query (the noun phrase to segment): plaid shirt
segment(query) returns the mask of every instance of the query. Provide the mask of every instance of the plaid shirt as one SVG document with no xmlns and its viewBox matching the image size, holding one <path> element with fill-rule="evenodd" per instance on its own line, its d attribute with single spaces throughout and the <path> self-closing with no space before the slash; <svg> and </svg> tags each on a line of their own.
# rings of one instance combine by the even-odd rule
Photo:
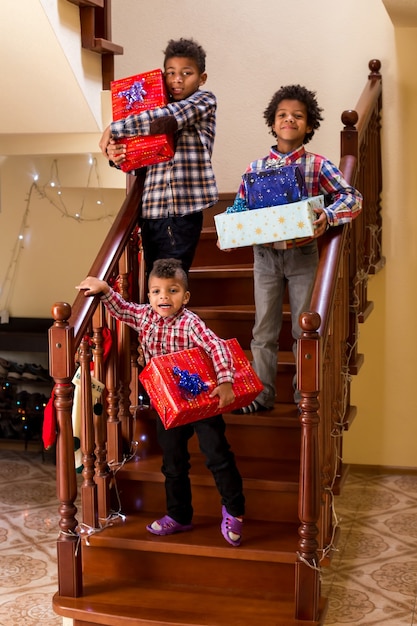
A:
<svg viewBox="0 0 417 626">
<path fill-rule="evenodd" d="M 167 317 L 163 317 L 154 311 L 150 304 L 139 304 L 127 302 L 116 292 L 110 288 L 109 294 L 102 295 L 102 301 L 112 316 L 136 330 L 147 363 L 153 357 L 196 347 L 202 347 L 212 359 L 217 378 L 218 384 L 234 381 L 234 369 L 231 354 L 225 342 L 209 329 L 197 315 L 183 307 L 177 314 Z"/>
<path fill-rule="evenodd" d="M 354 188 L 349 185 L 338 168 L 330 161 L 319 155 L 307 152 L 303 145 L 292 153 L 281 154 L 272 146 L 268 157 L 251 162 L 246 171 L 254 171 L 273 166 L 282 166 L 296 163 L 300 165 L 304 173 L 308 197 L 324 194 L 326 205 L 324 209 L 330 226 L 337 226 L 349 222 L 359 214 L 362 208 L 362 195 Z M 238 198 L 245 199 L 244 185 L 242 181 L 237 194 Z M 300 243 L 305 244 L 308 239 L 299 239 Z"/>
<path fill-rule="evenodd" d="M 215 134 L 217 101 L 212 92 L 198 90 L 185 99 L 177 102 L 170 102 L 164 107 L 160 107 L 129 116 L 124 119 L 111 123 L 111 132 L 115 139 L 125 137 L 150 134 L 150 125 L 154 120 L 173 115 L 179 127 L 175 135 L 175 154 L 171 160 L 147 167 L 142 203 L 142 217 L 149 219 L 165 218 L 170 215 L 181 216 L 200 211 L 215 204 L 218 199 L 218 191 L 211 161 Z"/>
</svg>

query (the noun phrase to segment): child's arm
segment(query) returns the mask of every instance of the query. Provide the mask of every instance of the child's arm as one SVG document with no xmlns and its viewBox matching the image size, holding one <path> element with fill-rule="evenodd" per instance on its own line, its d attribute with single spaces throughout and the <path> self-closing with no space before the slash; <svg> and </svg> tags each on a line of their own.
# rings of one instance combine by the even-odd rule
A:
<svg viewBox="0 0 417 626">
<path fill-rule="evenodd" d="M 130 137 L 140 135 L 158 134 L 169 130 L 180 129 L 188 126 L 192 126 L 206 118 L 215 114 L 217 104 L 215 96 L 211 92 L 198 90 L 185 99 L 177 102 L 172 102 L 163 107 L 158 107 L 144 111 L 138 114 L 133 114 L 123 119 L 111 123 L 109 129 L 111 137 L 117 140 L 123 137 Z M 106 138 L 103 133 L 102 141 L 104 146 Z M 107 133 L 107 144 L 110 138 Z M 103 152 L 102 142 L 100 142 L 100 146 Z"/>
<path fill-rule="evenodd" d="M 76 288 L 81 291 L 83 290 L 85 296 L 91 296 L 101 294 L 106 294 L 110 291 L 110 287 L 106 282 L 94 277 L 89 276 L 80 283 Z"/>
<path fill-rule="evenodd" d="M 225 341 L 221 339 L 210 329 L 206 325 L 197 315 L 191 314 L 193 317 L 193 322 L 190 328 L 189 338 L 193 346 L 201 346 L 207 353 L 211 357 L 217 378 L 217 385 L 210 394 L 211 398 L 218 396 L 219 400 L 218 408 L 220 409 L 232 403 L 235 398 L 232 385 L 234 381 L 234 368 L 233 359 L 229 349 Z"/>
<path fill-rule="evenodd" d="M 329 226 L 336 226 L 350 222 L 358 216 L 362 209 L 362 195 L 358 190 L 349 185 L 338 168 L 330 161 L 324 159 L 321 164 L 319 178 L 319 192 L 331 198 L 331 202 L 324 208 Z"/>
</svg>

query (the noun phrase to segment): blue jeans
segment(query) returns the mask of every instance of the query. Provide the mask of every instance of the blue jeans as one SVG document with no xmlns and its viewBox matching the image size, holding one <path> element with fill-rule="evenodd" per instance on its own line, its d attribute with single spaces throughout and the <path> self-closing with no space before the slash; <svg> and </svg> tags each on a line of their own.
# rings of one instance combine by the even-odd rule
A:
<svg viewBox="0 0 417 626">
<path fill-rule="evenodd" d="M 235 517 L 243 516 L 245 509 L 245 499 L 243 493 L 242 479 L 235 462 L 234 456 L 225 435 L 226 426 L 221 414 L 189 424 L 165 430 L 161 420 L 157 416 L 157 429 L 158 441 L 163 453 L 163 459 L 162 472 L 165 477 L 165 482 L 167 514 L 181 524 L 190 524 L 193 516 L 191 487 L 189 475 L 190 465 L 190 456 L 188 450 L 188 441 L 195 432 L 198 438 L 201 452 L 205 455 L 207 468 L 211 471 L 221 498 L 221 504 L 225 506 L 229 514 Z"/>
<path fill-rule="evenodd" d="M 270 247 L 254 246 L 254 294 L 256 311 L 251 344 L 251 349 L 253 357 L 253 367 L 264 385 L 264 389 L 256 399 L 263 407 L 272 408 L 275 402 L 276 386 L 278 341 L 282 323 L 283 300 L 287 283 L 291 310 L 292 334 L 295 342 L 300 335 L 299 316 L 309 304 L 313 285 L 318 263 L 318 250 L 316 240 L 303 246 L 281 250 Z"/>
</svg>

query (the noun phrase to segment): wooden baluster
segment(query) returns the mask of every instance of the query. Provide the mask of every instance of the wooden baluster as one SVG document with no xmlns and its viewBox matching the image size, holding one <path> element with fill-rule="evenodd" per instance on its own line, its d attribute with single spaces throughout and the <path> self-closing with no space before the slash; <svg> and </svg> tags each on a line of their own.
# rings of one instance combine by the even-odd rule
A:
<svg viewBox="0 0 417 626">
<path fill-rule="evenodd" d="M 94 480 L 94 465 L 95 461 L 94 450 L 95 446 L 94 441 L 93 411 L 92 400 L 91 374 L 90 367 L 91 357 L 89 343 L 89 338 L 85 337 L 81 343 L 79 352 L 80 366 L 80 396 L 81 422 L 82 426 L 81 431 L 81 446 L 83 469 L 82 471 L 83 481 L 81 488 L 82 498 L 83 522 L 88 526 L 94 528 L 98 528 L 97 489 Z"/>
<path fill-rule="evenodd" d="M 129 453 L 133 434 L 132 431 L 132 418 L 130 410 L 131 401 L 130 396 L 131 368 L 130 356 L 131 352 L 130 339 L 130 328 L 125 324 L 120 324 L 118 331 L 118 353 L 119 375 L 119 418 L 122 424 L 122 436 L 124 452 Z M 128 249 L 126 247 L 119 262 L 119 275 L 118 282 L 119 292 L 125 300 L 130 300 L 131 296 L 129 286 L 129 277 L 130 261 Z"/>
<path fill-rule="evenodd" d="M 139 373 L 138 360 L 138 336 L 136 332 L 130 332 L 130 406 L 134 406 L 138 404 L 138 399 L 141 388 L 138 377 Z M 129 241 L 129 257 L 132 259 L 130 273 L 131 278 L 130 282 L 131 288 L 131 301 L 136 302 L 141 302 L 139 292 L 139 275 L 141 267 L 138 257 L 139 245 L 139 235 L 136 228 Z"/>
<path fill-rule="evenodd" d="M 119 419 L 118 377 L 117 360 L 117 321 L 107 313 L 106 316 L 107 324 L 111 332 L 112 338 L 112 347 L 108 359 L 106 371 L 107 409 L 107 459 L 108 463 L 119 463 L 122 459 L 122 444 L 121 423 Z"/>
<path fill-rule="evenodd" d="M 82 594 L 82 572 L 81 549 L 79 538 L 76 532 L 78 524 L 76 517 L 77 509 L 74 503 L 77 496 L 77 484 L 74 457 L 72 422 L 73 386 L 71 382 L 74 373 L 73 350 L 73 328 L 69 326 L 67 321 L 71 314 L 71 306 L 63 301 L 55 304 L 52 310 L 52 314 L 54 321 L 53 325 L 49 330 L 49 365 L 50 373 L 55 382 L 55 405 L 57 421 L 56 461 L 57 489 L 57 496 L 60 503 L 58 509 L 60 516 L 59 526 L 60 531 L 57 543 L 58 575 L 58 584 L 59 594 L 63 596 L 78 597 Z"/>
<path fill-rule="evenodd" d="M 110 513 L 109 490 L 110 476 L 108 470 L 106 455 L 106 442 L 107 438 L 106 423 L 106 415 L 104 409 L 104 402 L 105 390 L 100 399 L 93 407 L 95 440 L 96 444 L 95 451 L 95 476 L 94 478 L 97 488 L 98 515 L 99 519 L 106 519 Z M 97 380 L 101 382 L 105 381 L 105 373 L 103 359 L 103 307 L 99 305 L 93 317 L 93 345 L 94 375 Z"/>
<path fill-rule="evenodd" d="M 318 331 L 321 322 L 319 313 L 304 313 L 300 316 L 301 336 L 298 341 L 297 360 L 297 385 L 302 397 L 300 404 L 301 440 L 299 511 L 299 547 L 296 564 L 296 618 L 300 620 L 318 620 L 320 579 L 317 536 L 320 511 L 320 480 L 319 433 L 318 396 L 320 388 L 321 360 L 321 343 Z"/>
</svg>

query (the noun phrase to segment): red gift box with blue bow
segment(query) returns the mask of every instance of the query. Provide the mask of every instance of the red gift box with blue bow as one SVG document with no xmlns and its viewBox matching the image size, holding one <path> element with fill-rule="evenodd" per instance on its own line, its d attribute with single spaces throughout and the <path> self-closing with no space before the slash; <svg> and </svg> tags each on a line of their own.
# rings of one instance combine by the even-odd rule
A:
<svg viewBox="0 0 417 626">
<path fill-rule="evenodd" d="M 155 357 L 144 368 L 139 377 L 151 400 L 152 407 L 156 410 L 166 429 L 194 422 L 221 413 L 225 413 L 244 406 L 253 401 L 264 387 L 252 367 L 237 339 L 228 339 L 226 343 L 232 355 L 235 371 L 235 378 L 233 386 L 236 401 L 219 411 L 218 406 L 218 397 L 210 398 L 210 393 L 217 385 L 217 379 L 211 358 L 201 347 L 193 348 Z"/>
<path fill-rule="evenodd" d="M 113 122 L 123 119 L 130 115 L 163 106 L 169 103 L 163 73 L 159 68 L 145 73 L 135 75 L 111 82 L 111 89 Z M 174 140 L 172 135 L 163 134 L 124 138 L 120 141 L 127 145 L 126 160 L 119 166 L 123 171 L 127 172 L 171 159 L 174 154 Z"/>
</svg>

